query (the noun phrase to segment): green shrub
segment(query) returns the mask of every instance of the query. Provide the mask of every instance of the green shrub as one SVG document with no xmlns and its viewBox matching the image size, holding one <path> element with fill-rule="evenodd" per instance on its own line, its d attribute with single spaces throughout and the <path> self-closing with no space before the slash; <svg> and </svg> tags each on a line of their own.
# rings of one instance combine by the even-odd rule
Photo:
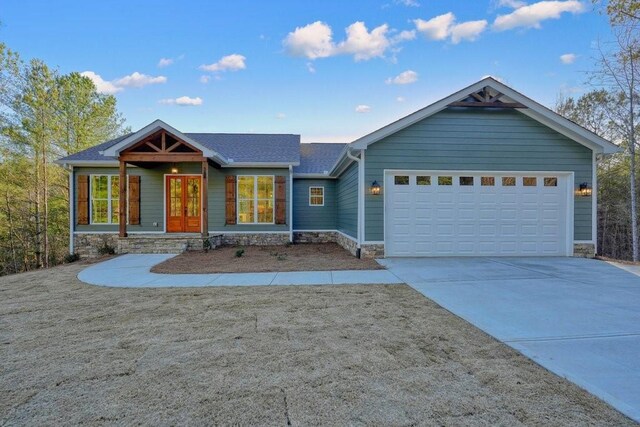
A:
<svg viewBox="0 0 640 427">
<path fill-rule="evenodd" d="M 70 253 L 65 255 L 64 260 L 65 263 L 71 263 L 79 260 L 80 258 L 80 256 L 76 253 Z"/>
<path fill-rule="evenodd" d="M 245 249 L 243 248 L 239 248 L 235 253 L 235 257 L 239 258 L 243 256 L 245 252 Z"/>
<path fill-rule="evenodd" d="M 103 246 L 99 247 L 97 252 L 101 255 L 111 255 L 115 254 L 115 248 L 111 246 L 105 241 L 104 240 Z"/>
</svg>

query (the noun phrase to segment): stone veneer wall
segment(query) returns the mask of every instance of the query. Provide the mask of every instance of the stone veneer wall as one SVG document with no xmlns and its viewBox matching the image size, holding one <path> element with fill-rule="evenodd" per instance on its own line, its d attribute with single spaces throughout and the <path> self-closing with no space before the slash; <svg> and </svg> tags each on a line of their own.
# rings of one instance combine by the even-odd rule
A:
<svg viewBox="0 0 640 427">
<path fill-rule="evenodd" d="M 106 245 L 116 250 L 118 246 L 118 234 L 105 234 L 97 233 L 95 234 L 74 234 L 74 252 L 82 258 L 94 258 L 100 256 L 99 249 Z"/>
<path fill-rule="evenodd" d="M 588 243 L 579 243 L 574 245 L 574 257 L 592 258 L 595 257 L 595 245 Z"/>
<path fill-rule="evenodd" d="M 354 256 L 357 254 L 357 243 L 353 240 L 346 237 L 341 233 L 334 231 L 328 231 L 308 232 L 294 232 L 294 243 L 336 243 L 348 251 Z"/>
<path fill-rule="evenodd" d="M 221 235 L 221 243 L 224 245 L 234 245 L 249 246 L 256 245 L 260 246 L 271 245 L 284 245 L 289 243 L 289 233 L 256 233 L 254 234 L 225 234 Z"/>
</svg>

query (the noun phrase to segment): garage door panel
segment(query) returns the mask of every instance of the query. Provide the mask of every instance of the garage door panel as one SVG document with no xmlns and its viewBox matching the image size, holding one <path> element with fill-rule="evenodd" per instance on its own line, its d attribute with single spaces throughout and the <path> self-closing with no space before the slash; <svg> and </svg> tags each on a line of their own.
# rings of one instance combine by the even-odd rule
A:
<svg viewBox="0 0 640 427">
<path fill-rule="evenodd" d="M 546 172 L 526 174 L 496 172 L 440 174 L 428 171 L 415 172 L 401 172 L 397 175 L 409 176 L 409 185 L 394 185 L 393 173 L 386 177 L 385 204 L 385 239 L 388 256 L 507 255 L 566 255 L 567 233 L 567 190 L 568 179 L 564 176 L 557 176 L 557 186 L 544 186 L 544 177 L 554 176 Z M 431 176 L 430 185 L 418 184 L 417 176 Z M 438 185 L 438 176 L 447 177 L 443 182 L 448 182 L 450 176 L 452 185 Z"/>
</svg>

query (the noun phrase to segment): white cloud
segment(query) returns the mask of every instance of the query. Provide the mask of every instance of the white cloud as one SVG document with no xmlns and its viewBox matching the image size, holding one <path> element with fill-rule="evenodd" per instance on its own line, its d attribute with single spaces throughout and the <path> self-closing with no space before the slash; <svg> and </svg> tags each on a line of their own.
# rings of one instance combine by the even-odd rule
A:
<svg viewBox="0 0 640 427">
<path fill-rule="evenodd" d="M 481 77 L 480 80 L 482 80 L 489 77 L 502 83 L 506 83 L 506 82 L 502 77 L 493 75 L 485 75 Z"/>
<path fill-rule="evenodd" d="M 431 40 L 444 40 L 450 35 L 450 28 L 453 24 L 455 20 L 455 15 L 451 12 L 437 16 L 427 21 L 420 19 L 416 19 L 413 21 L 418 31 Z"/>
<path fill-rule="evenodd" d="M 396 99 L 397 102 L 401 102 L 400 103 L 405 101 L 405 98 L 401 96 L 398 96 Z"/>
<path fill-rule="evenodd" d="M 550 19 L 559 19 L 562 13 L 571 13 L 576 14 L 585 11 L 585 5 L 577 0 L 573 0 L 559 1 L 556 0 L 552 1 L 542 1 L 529 5 L 523 6 L 508 14 L 498 16 L 493 23 L 493 29 L 497 31 L 503 31 L 519 27 L 528 28 L 541 28 L 541 22 Z"/>
<path fill-rule="evenodd" d="M 568 53 L 560 56 L 560 59 L 562 63 L 567 65 L 572 64 L 576 61 L 577 57 L 577 55 L 573 53 Z"/>
<path fill-rule="evenodd" d="M 337 53 L 353 54 L 356 61 L 367 60 L 377 57 L 382 57 L 390 44 L 386 36 L 388 29 L 388 25 L 384 24 L 373 29 L 369 32 L 363 21 L 358 21 L 346 28 L 347 39 L 339 44 L 336 49 Z"/>
<path fill-rule="evenodd" d="M 96 87 L 97 92 L 103 94 L 114 94 L 123 90 L 123 88 L 117 86 L 111 82 L 105 80 L 99 75 L 92 71 L 85 71 L 79 74 L 88 78 L 93 82 Z"/>
<path fill-rule="evenodd" d="M 414 0 L 396 0 L 397 5 L 398 4 L 401 4 L 408 7 L 419 7 L 420 5 L 420 3 L 418 1 Z"/>
<path fill-rule="evenodd" d="M 487 27 L 489 23 L 485 20 L 469 21 L 460 23 L 456 23 L 456 16 L 451 12 L 437 16 L 429 20 L 416 19 L 413 21 L 417 31 L 421 32 L 425 37 L 431 40 L 444 40 L 449 39 L 453 44 L 457 44 L 464 40 L 469 41 L 475 41 L 479 36 Z"/>
<path fill-rule="evenodd" d="M 393 84 L 402 85 L 414 83 L 418 80 L 418 73 L 412 70 L 408 70 L 401 73 L 393 78 L 389 78 L 385 81 L 387 85 L 388 84 Z"/>
<path fill-rule="evenodd" d="M 404 41 L 412 40 L 416 38 L 416 31 L 414 30 L 404 30 L 399 33 L 392 38 L 391 41 L 394 44 Z"/>
<path fill-rule="evenodd" d="M 313 64 L 314 63 L 308 62 L 307 61 L 306 65 L 308 72 L 314 74 L 312 73 L 316 73 L 316 70 Z"/>
<path fill-rule="evenodd" d="M 289 33 L 283 41 L 283 45 L 290 55 L 304 57 L 311 59 L 321 58 L 331 56 L 335 49 L 332 39 L 332 30 L 330 26 L 320 21 L 316 21 L 303 27 L 297 27 L 294 31 Z"/>
<path fill-rule="evenodd" d="M 210 76 L 206 75 L 201 75 L 199 79 L 200 82 L 204 84 L 207 84 L 210 80 Z"/>
<path fill-rule="evenodd" d="M 198 106 L 203 104 L 203 100 L 199 97 L 192 98 L 187 96 L 183 96 L 173 99 L 174 98 L 162 99 L 158 102 L 161 104 L 169 105 L 190 106 Z"/>
<path fill-rule="evenodd" d="M 161 58 L 158 63 L 157 66 L 161 68 L 166 67 L 173 64 L 174 63 L 174 59 L 170 58 Z"/>
<path fill-rule="evenodd" d="M 285 49 L 289 55 L 311 59 L 324 58 L 343 54 L 352 55 L 356 61 L 367 60 L 377 57 L 383 57 L 386 51 L 392 43 L 387 36 L 389 29 L 388 24 L 383 24 L 369 31 L 364 22 L 358 21 L 350 25 L 345 29 L 346 39 L 338 43 L 334 43 L 332 30 L 329 25 L 320 21 L 302 27 L 298 27 L 287 35 L 283 41 Z M 410 32 L 406 32 L 401 37 L 410 37 Z"/>
<path fill-rule="evenodd" d="M 281 112 L 279 113 L 277 113 L 275 117 L 276 117 L 276 119 L 282 120 L 286 118 L 286 114 Z"/>
<path fill-rule="evenodd" d="M 475 21 L 468 21 L 460 24 L 454 25 L 451 29 L 451 40 L 453 44 L 458 44 L 459 42 L 464 40 L 469 41 L 475 41 L 483 31 L 487 28 L 488 24 L 487 20 L 479 20 Z"/>
<path fill-rule="evenodd" d="M 140 88 L 152 84 L 159 84 L 166 83 L 167 78 L 163 76 L 156 76 L 156 77 L 144 74 L 138 72 L 134 72 L 134 73 L 116 80 L 113 82 L 116 86 L 121 87 L 131 87 Z"/>
<path fill-rule="evenodd" d="M 232 71 L 236 71 L 241 70 L 246 68 L 246 63 L 245 65 L 246 57 L 239 54 L 232 54 L 222 57 L 218 62 L 207 65 L 201 65 L 199 68 L 202 70 L 213 72 Z"/>
<path fill-rule="evenodd" d="M 516 9 L 526 5 L 526 2 L 519 0 L 498 0 L 497 2 L 497 6 L 500 7 L 507 7 Z"/>
<path fill-rule="evenodd" d="M 355 111 L 357 113 L 368 113 L 371 111 L 371 107 L 367 105 L 361 105 L 363 104 L 356 106 Z"/>
</svg>

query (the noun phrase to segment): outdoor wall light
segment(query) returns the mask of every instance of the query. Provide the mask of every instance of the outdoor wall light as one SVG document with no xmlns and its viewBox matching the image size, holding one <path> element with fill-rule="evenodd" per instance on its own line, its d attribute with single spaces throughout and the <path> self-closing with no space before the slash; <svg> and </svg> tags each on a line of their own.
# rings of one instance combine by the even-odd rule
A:
<svg viewBox="0 0 640 427">
<path fill-rule="evenodd" d="M 588 197 L 592 195 L 592 187 L 586 182 L 584 182 L 579 185 L 579 187 L 576 191 L 576 195 L 582 197 Z"/>
<path fill-rule="evenodd" d="M 381 191 L 381 187 L 378 183 L 377 180 L 374 180 L 370 188 L 370 194 L 373 195 L 380 195 Z"/>
<path fill-rule="evenodd" d="M 171 172 L 172 174 L 176 174 L 180 171 L 179 170 L 175 163 L 174 163 L 171 168 Z"/>
</svg>

